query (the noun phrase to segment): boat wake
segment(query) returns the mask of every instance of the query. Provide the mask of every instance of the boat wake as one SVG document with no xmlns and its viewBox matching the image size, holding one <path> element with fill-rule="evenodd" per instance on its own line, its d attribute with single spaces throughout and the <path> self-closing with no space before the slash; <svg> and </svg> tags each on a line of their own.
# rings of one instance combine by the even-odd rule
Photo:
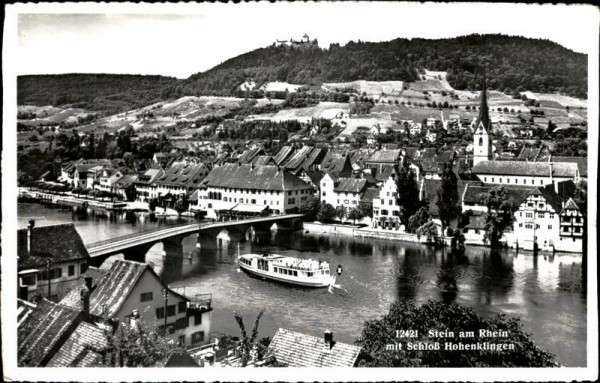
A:
<svg viewBox="0 0 600 383">
<path fill-rule="evenodd" d="M 347 289 L 346 289 L 339 284 L 332 284 L 328 286 L 328 291 L 330 294 L 334 294 L 334 289 L 336 289 L 344 291 L 346 293 L 348 293 Z"/>
</svg>

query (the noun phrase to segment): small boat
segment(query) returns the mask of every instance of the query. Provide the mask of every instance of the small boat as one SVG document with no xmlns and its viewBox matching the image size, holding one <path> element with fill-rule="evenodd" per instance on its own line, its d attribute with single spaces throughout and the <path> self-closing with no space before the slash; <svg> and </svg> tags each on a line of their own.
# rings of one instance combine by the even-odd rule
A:
<svg viewBox="0 0 600 383">
<path fill-rule="evenodd" d="M 238 262 L 240 269 L 260 278 L 307 287 L 328 287 L 335 284 L 336 280 L 336 276 L 331 273 L 329 263 L 310 259 L 303 259 L 273 254 L 266 254 L 250 254 L 238 255 Z"/>
</svg>

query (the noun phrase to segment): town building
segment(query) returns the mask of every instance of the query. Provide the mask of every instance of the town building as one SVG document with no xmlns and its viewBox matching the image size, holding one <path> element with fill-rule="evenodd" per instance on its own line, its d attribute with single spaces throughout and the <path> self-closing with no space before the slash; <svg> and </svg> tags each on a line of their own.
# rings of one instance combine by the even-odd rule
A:
<svg viewBox="0 0 600 383">
<path fill-rule="evenodd" d="M 266 165 L 262 166 L 234 164 L 226 164 L 214 168 L 200 185 L 198 207 L 207 212 L 207 218 L 217 218 L 234 209 L 241 213 L 246 213 L 284 214 L 298 211 L 302 203 L 313 198 L 314 193 L 313 186 L 279 166 Z"/>
<path fill-rule="evenodd" d="M 201 163 L 199 164 L 189 163 L 178 163 L 174 164 L 160 175 L 155 177 L 153 182 L 144 185 L 143 189 L 138 191 L 138 196 L 142 193 L 148 193 L 151 198 L 157 198 L 163 206 L 167 205 L 172 206 L 177 199 L 191 196 L 200 185 L 202 180 L 208 175 L 210 171 L 209 167 Z"/>
<path fill-rule="evenodd" d="M 166 336 L 176 341 L 180 346 L 187 347 L 201 346 L 207 342 L 211 326 L 212 299 L 209 294 L 199 295 L 193 298 L 188 298 L 169 288 L 164 283 L 149 264 L 123 260 L 116 260 L 107 272 L 95 272 L 95 278 L 90 275 L 88 281 L 74 289 L 59 303 L 63 305 L 77 309 L 82 309 L 82 304 L 79 298 L 82 289 L 91 290 L 89 301 L 89 314 L 98 321 L 131 324 L 136 320 L 148 326 L 158 325 L 158 331 L 164 331 L 166 322 Z"/>
<path fill-rule="evenodd" d="M 345 177 L 336 177 L 333 175 L 326 173 L 320 181 L 321 199 L 320 197 L 321 202 L 330 204 L 334 207 L 343 206 L 348 209 L 358 208 L 362 197 L 367 187 L 367 181 L 364 179 L 351 178 Z"/>
<path fill-rule="evenodd" d="M 492 127 L 488 109 L 487 100 L 485 77 L 483 83 L 483 88 L 481 92 L 480 101 L 479 114 L 474 126 L 475 131 L 473 136 L 474 140 L 473 155 L 473 162 L 474 166 L 484 161 L 491 161 L 493 158 L 493 151 L 491 135 L 492 131 Z"/>
<path fill-rule="evenodd" d="M 352 367 L 356 366 L 361 349 L 360 347 L 333 340 L 333 333 L 325 330 L 323 338 L 318 337 L 280 328 L 274 336 L 270 343 L 266 353 L 268 356 L 274 358 L 278 366 L 293 367 Z"/>
<path fill-rule="evenodd" d="M 400 214 L 400 205 L 398 204 L 397 195 L 398 191 L 395 177 L 390 176 L 385 182 L 380 189 L 378 198 L 373 198 L 373 213 L 372 228 L 393 229 L 397 230 L 401 229 Z"/>
<path fill-rule="evenodd" d="M 19 298 L 26 300 L 31 300 L 41 296 L 57 301 L 63 297 L 87 269 L 89 262 L 89 254 L 73 223 L 36 227 L 34 220 L 30 220 L 27 229 L 17 230 L 17 244 L 19 287 Z"/>
<path fill-rule="evenodd" d="M 577 204 L 573 198 L 569 198 L 562 208 L 560 215 L 560 236 L 558 242 L 555 242 L 555 248 L 558 251 L 573 252 L 583 252 L 585 243 L 586 220 L 585 217 L 585 204 L 581 203 Z"/>
<path fill-rule="evenodd" d="M 151 199 L 158 198 L 158 191 L 153 185 L 156 179 L 160 177 L 164 174 L 164 170 L 157 168 L 149 169 L 137 178 L 133 183 L 136 195 L 136 200 L 143 202 L 149 202 Z"/>
<path fill-rule="evenodd" d="M 578 164 L 565 162 L 538 162 L 516 161 L 483 161 L 474 165 L 471 172 L 485 184 L 514 185 L 543 186 L 557 182 L 572 181 L 576 183 L 581 180 Z"/>
</svg>

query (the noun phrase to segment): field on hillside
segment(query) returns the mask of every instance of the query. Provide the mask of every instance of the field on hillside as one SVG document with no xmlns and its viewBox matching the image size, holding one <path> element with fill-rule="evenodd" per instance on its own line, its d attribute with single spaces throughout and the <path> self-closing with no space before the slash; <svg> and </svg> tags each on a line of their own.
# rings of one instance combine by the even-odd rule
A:
<svg viewBox="0 0 600 383">
<path fill-rule="evenodd" d="M 341 112 L 349 111 L 350 105 L 346 103 L 322 102 L 317 105 L 309 107 L 303 108 L 284 109 L 276 113 L 249 116 L 249 119 L 266 119 L 274 121 L 297 120 L 303 122 L 307 122 L 311 120 L 311 118 L 323 118 L 332 119 Z"/>
<path fill-rule="evenodd" d="M 358 81 L 335 83 L 326 83 L 322 84 L 322 88 L 329 91 L 334 91 L 338 90 L 351 89 L 358 93 L 364 93 L 368 96 L 379 96 L 383 94 L 390 95 L 398 95 L 402 92 L 404 84 L 402 81 L 370 81 L 358 80 Z"/>
<path fill-rule="evenodd" d="M 568 106 L 571 107 L 578 107 L 587 108 L 587 100 L 579 99 L 564 95 L 558 94 L 540 93 L 536 93 L 528 91 L 526 92 L 521 92 L 522 95 L 525 94 L 527 98 L 536 100 L 541 101 L 551 101 L 556 103 L 564 107 Z"/>
<path fill-rule="evenodd" d="M 292 84 L 284 82 L 269 82 L 260 87 L 261 90 L 266 91 L 283 91 L 296 92 L 298 88 L 299 88 L 305 85 Z"/>
<path fill-rule="evenodd" d="M 42 124 L 46 125 L 53 124 L 59 125 L 61 122 L 72 123 L 76 123 L 79 116 L 80 117 L 86 117 L 89 115 L 95 113 L 79 108 L 68 108 L 64 109 L 51 106 L 40 106 L 42 107 L 27 105 L 17 106 L 17 112 L 22 113 L 35 114 L 37 118 L 31 119 L 20 119 L 17 121 L 25 125 L 36 126 Z"/>
</svg>

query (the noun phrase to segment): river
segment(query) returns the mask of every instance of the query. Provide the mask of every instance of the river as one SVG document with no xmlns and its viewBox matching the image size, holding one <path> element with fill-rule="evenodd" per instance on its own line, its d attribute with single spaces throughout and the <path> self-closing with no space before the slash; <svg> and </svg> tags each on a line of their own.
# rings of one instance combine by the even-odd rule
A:
<svg viewBox="0 0 600 383">
<path fill-rule="evenodd" d="M 239 244 L 240 253 L 267 252 L 305 258 L 317 258 L 329 262 L 332 266 L 343 265 L 344 272 L 338 279 L 339 288 L 325 289 L 303 289 L 256 279 L 238 271 L 235 261 L 238 248 L 238 242 L 230 242 L 219 248 L 214 241 L 202 241 L 200 248 L 196 248 L 197 238 L 194 234 L 183 240 L 185 259 L 163 257 L 162 244 L 157 244 L 148 252 L 146 260 L 154 262 L 156 271 L 173 288 L 185 288 L 185 294 L 213 293 L 212 330 L 238 336 L 239 330 L 233 316 L 234 311 L 242 315 L 247 328 L 251 327 L 259 311 L 266 310 L 259 328 L 259 337 L 271 336 L 281 327 L 320 336 L 326 328 L 333 331 L 335 339 L 351 343 L 358 337 L 364 321 L 379 318 L 392 302 L 413 299 L 420 303 L 432 299 L 469 306 L 485 317 L 501 313 L 521 318 L 525 331 L 531 333 L 539 346 L 553 353 L 561 364 L 571 367 L 584 367 L 586 363 L 586 299 L 582 286 L 582 255 L 555 254 L 534 256 L 530 253 L 516 252 L 511 250 L 493 251 L 486 248 L 468 247 L 463 256 L 450 255 L 447 251 L 421 245 L 382 240 L 294 232 L 290 233 L 268 233 L 259 236 L 256 242 L 247 241 Z M 28 218 L 36 218 L 36 225 L 73 222 L 86 244 L 170 223 L 153 219 L 149 214 L 109 212 L 98 210 L 19 203 L 18 208 L 19 228 L 25 228 Z M 456 291 L 446 289 L 447 284 L 456 284 Z M 101 268 L 110 267 L 111 258 Z"/>
</svg>

